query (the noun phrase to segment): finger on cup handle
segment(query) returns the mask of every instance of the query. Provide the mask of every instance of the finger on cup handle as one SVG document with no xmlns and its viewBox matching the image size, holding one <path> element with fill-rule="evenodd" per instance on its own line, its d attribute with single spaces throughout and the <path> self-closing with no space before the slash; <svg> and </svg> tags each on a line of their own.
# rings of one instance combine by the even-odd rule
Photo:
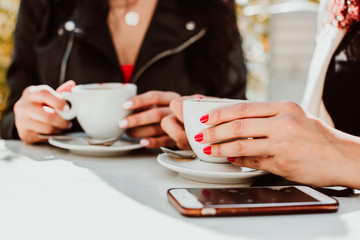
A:
<svg viewBox="0 0 360 240">
<path fill-rule="evenodd" d="M 66 92 L 70 92 L 73 87 L 77 85 L 76 84 L 73 80 L 70 80 L 66 82 L 59 86 L 56 90 L 57 93 Z M 65 104 L 62 110 L 63 111 L 68 111 L 70 108 L 68 104 Z M 66 129 L 71 129 L 73 125 L 71 121 L 68 121 L 68 125 L 67 125 Z"/>
<path fill-rule="evenodd" d="M 77 84 L 72 80 L 70 80 L 66 82 L 59 86 L 56 90 L 57 93 L 65 92 L 67 91 L 71 91 L 71 89 Z"/>
<path fill-rule="evenodd" d="M 301 107 L 294 103 L 286 101 L 278 102 L 255 102 L 245 101 L 243 102 L 214 110 L 207 113 L 201 117 L 202 123 L 209 125 L 216 125 L 227 122 L 233 121 L 237 119 L 254 118 L 269 118 L 278 115 L 283 112 L 285 113 L 290 112 L 298 113 L 302 111 Z"/>
</svg>

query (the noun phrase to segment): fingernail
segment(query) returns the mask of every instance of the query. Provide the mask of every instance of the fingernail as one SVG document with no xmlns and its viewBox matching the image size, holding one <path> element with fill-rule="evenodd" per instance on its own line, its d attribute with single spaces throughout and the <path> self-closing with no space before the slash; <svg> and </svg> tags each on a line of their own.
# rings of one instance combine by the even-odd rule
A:
<svg viewBox="0 0 360 240">
<path fill-rule="evenodd" d="M 141 139 L 140 141 L 140 145 L 145 146 L 149 146 L 150 145 L 150 141 L 146 139 Z"/>
<path fill-rule="evenodd" d="M 200 122 L 202 123 L 206 123 L 209 119 L 209 115 L 207 115 L 209 114 L 205 115 L 200 118 Z"/>
<path fill-rule="evenodd" d="M 73 123 L 71 122 L 69 122 L 67 129 L 71 129 L 73 125 Z"/>
<path fill-rule="evenodd" d="M 204 99 L 204 97 L 202 96 L 198 96 L 195 98 L 200 99 Z"/>
<path fill-rule="evenodd" d="M 123 120 L 120 120 L 118 125 L 119 125 L 120 128 L 127 128 L 128 124 L 128 121 L 125 119 L 121 119 Z"/>
<path fill-rule="evenodd" d="M 123 104 L 123 108 L 128 109 L 129 109 L 133 106 L 133 102 L 131 101 L 125 101 Z"/>
<path fill-rule="evenodd" d="M 208 189 L 203 189 L 202 191 L 202 195 L 207 198 L 211 197 L 210 196 L 210 193 Z"/>
<path fill-rule="evenodd" d="M 196 140 L 194 141 L 201 142 L 203 141 L 203 133 L 198 133 L 200 134 L 195 135 L 194 139 Z"/>
<path fill-rule="evenodd" d="M 228 157 L 228 161 L 232 163 L 235 162 L 235 158 L 233 157 Z"/>
<path fill-rule="evenodd" d="M 66 104 L 63 108 L 62 112 L 63 111 L 69 111 L 70 110 L 70 106 Z"/>
<path fill-rule="evenodd" d="M 204 148 L 203 151 L 206 155 L 211 155 L 211 146 L 208 146 Z"/>
<path fill-rule="evenodd" d="M 47 106 L 43 106 L 43 110 L 48 113 L 55 113 L 55 110 L 54 109 Z"/>
<path fill-rule="evenodd" d="M 59 86 L 56 90 L 57 93 L 66 92 L 66 91 L 70 92 L 72 88 L 72 87 L 76 86 L 76 83 L 72 80 L 70 80 L 66 82 Z"/>
</svg>

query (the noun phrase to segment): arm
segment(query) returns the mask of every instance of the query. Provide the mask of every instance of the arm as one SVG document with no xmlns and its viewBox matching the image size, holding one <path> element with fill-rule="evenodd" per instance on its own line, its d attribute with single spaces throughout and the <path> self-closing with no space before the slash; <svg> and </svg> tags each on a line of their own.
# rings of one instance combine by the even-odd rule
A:
<svg viewBox="0 0 360 240">
<path fill-rule="evenodd" d="M 8 81 L 10 89 L 10 95 L 7 107 L 5 110 L 1 124 L 2 130 L 2 138 L 8 139 L 17 138 L 29 143 L 39 142 L 44 140 L 38 138 L 38 134 L 56 134 L 69 127 L 69 122 L 61 118 L 56 112 L 57 109 L 62 109 L 66 106 L 66 102 L 55 91 L 47 85 L 41 85 L 40 77 L 38 73 L 37 56 L 35 52 L 37 38 L 41 30 L 41 21 L 47 18 L 42 15 L 46 10 L 46 6 L 41 4 L 41 0 L 37 2 L 29 1 L 22 1 L 20 7 L 17 25 L 15 33 L 15 48 L 13 61 L 8 72 Z M 74 85 L 74 82 L 64 84 Z"/>
<path fill-rule="evenodd" d="M 23 91 L 27 86 L 40 84 L 38 73 L 37 75 L 37 68 L 35 52 L 35 42 L 36 36 L 39 26 L 39 22 L 42 15 L 41 10 L 42 10 L 41 5 L 32 1 L 21 1 L 15 32 L 14 40 L 14 48 L 13 59 L 8 71 L 7 79 L 10 90 L 10 95 L 8 99 L 7 106 L 2 115 L 1 128 L 1 134 L 2 138 L 9 139 L 18 138 L 17 131 L 15 125 L 15 116 L 13 110 L 14 105 L 20 97 Z"/>
</svg>

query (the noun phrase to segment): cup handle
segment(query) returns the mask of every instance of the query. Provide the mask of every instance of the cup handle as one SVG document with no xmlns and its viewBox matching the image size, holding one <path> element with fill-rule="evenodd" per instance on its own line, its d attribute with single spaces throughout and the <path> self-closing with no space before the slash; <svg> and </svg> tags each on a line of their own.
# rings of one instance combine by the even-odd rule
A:
<svg viewBox="0 0 360 240">
<path fill-rule="evenodd" d="M 73 106 L 73 100 L 71 92 L 61 92 L 60 94 L 63 98 L 69 102 L 70 102 L 71 106 L 69 110 L 65 111 L 63 111 L 57 110 L 57 112 L 60 116 L 62 118 L 66 120 L 71 120 L 75 118 L 76 116 L 75 110 Z"/>
</svg>

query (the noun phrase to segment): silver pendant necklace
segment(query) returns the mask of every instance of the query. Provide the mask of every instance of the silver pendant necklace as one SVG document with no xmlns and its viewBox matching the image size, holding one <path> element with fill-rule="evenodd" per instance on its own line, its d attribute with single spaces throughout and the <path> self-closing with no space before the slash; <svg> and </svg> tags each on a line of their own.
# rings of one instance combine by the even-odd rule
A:
<svg viewBox="0 0 360 240">
<path fill-rule="evenodd" d="M 128 26 L 136 26 L 138 25 L 140 21 L 140 17 L 138 13 L 137 12 L 132 10 L 133 11 L 129 11 L 125 14 L 124 18 L 125 22 Z"/>
<path fill-rule="evenodd" d="M 129 26 L 137 26 L 139 24 L 140 20 L 140 14 L 133 10 L 129 10 L 130 8 L 135 6 L 137 2 L 138 1 L 133 2 L 130 7 L 130 5 L 128 1 L 126 1 L 126 7 L 125 5 L 126 13 L 124 16 L 125 23 Z"/>
</svg>

